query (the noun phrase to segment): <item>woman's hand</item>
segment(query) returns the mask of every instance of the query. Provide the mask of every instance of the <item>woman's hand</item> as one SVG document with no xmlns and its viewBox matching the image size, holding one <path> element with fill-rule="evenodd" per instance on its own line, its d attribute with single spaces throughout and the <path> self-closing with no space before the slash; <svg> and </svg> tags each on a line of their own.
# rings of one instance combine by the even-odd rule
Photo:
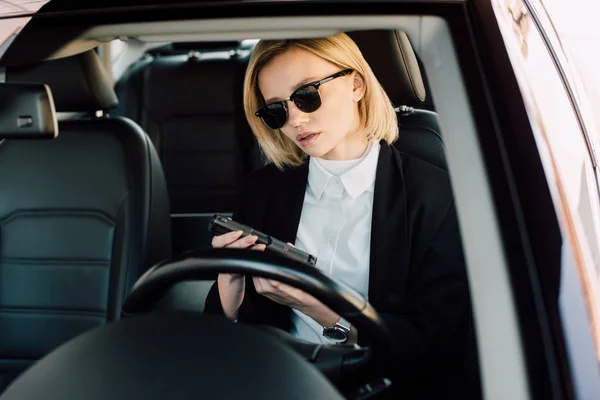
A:
<svg viewBox="0 0 600 400">
<path fill-rule="evenodd" d="M 322 326 L 333 326 L 339 320 L 340 316 L 327 307 L 314 297 L 301 290 L 277 281 L 265 278 L 253 277 L 254 284 L 257 292 L 262 295 L 280 304 L 285 305 L 300 311 L 312 318 Z"/>
<path fill-rule="evenodd" d="M 219 275 L 217 281 L 221 302 L 225 315 L 232 320 L 237 320 L 238 310 L 243 300 L 245 288 L 245 280 L 243 275 L 237 274 L 224 273 Z M 235 231 L 221 235 L 215 236 L 212 241 L 212 248 L 238 248 L 240 249 L 249 248 L 260 251 L 264 251 L 266 247 L 263 243 L 256 245 L 257 236 L 252 235 L 241 238 L 243 231 Z"/>
<path fill-rule="evenodd" d="M 303 309 L 312 308 L 318 305 L 320 302 L 312 296 L 298 289 L 277 281 L 269 279 L 257 277 L 253 277 L 253 281 L 257 292 L 258 293 L 280 304 L 288 306 L 299 310 Z"/>
<path fill-rule="evenodd" d="M 255 245 L 255 243 L 258 238 L 257 236 L 253 235 L 242 237 L 243 231 L 239 230 L 240 231 L 233 231 L 225 234 L 214 236 L 211 243 L 213 248 L 238 248 L 242 249 L 252 246 L 253 249 L 261 250 L 261 251 L 265 249 L 265 245 L 261 244 Z"/>
<path fill-rule="evenodd" d="M 295 309 L 310 317 L 324 327 L 332 327 L 339 321 L 340 315 L 336 313 L 312 296 L 301 290 L 280 282 L 265 278 L 253 277 L 253 281 L 257 292 L 262 295 L 278 303 Z M 351 325 L 348 341 L 346 343 L 350 344 L 357 343 L 358 331 Z"/>
</svg>

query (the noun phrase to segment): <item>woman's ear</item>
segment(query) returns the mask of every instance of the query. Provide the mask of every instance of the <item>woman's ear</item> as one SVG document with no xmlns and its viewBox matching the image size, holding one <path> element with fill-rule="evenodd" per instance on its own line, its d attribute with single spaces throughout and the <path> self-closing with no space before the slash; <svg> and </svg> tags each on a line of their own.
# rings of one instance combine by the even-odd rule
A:
<svg viewBox="0 0 600 400">
<path fill-rule="evenodd" d="M 363 97 L 365 93 L 366 88 L 365 83 L 365 81 L 361 74 L 356 71 L 355 70 L 352 77 L 353 81 L 353 99 L 355 102 L 359 102 Z"/>
</svg>

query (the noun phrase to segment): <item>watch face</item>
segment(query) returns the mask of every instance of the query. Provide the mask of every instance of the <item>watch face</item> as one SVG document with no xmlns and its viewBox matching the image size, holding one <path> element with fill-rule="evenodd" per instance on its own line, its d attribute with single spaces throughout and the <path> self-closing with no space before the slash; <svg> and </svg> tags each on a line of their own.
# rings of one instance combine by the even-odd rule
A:
<svg viewBox="0 0 600 400">
<path fill-rule="evenodd" d="M 329 339 L 338 343 L 342 343 L 346 341 L 348 338 L 348 334 L 342 330 L 334 327 L 335 328 L 325 328 L 323 332 L 324 337 L 328 338 Z"/>
</svg>

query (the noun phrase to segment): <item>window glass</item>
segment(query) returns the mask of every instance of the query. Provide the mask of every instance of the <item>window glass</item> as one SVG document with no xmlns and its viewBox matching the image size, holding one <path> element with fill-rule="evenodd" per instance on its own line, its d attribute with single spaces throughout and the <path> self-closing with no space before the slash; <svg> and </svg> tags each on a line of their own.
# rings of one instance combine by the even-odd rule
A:
<svg viewBox="0 0 600 400">
<path fill-rule="evenodd" d="M 5 18 L 0 21 L 0 59 L 4 53 L 17 35 L 21 30 L 31 19 L 31 17 L 17 17 L 20 15 L 25 15 L 37 12 L 37 11 L 50 0 L 32 0 L 25 2 L 0 2 L 0 17 Z"/>
<path fill-rule="evenodd" d="M 561 47 L 568 61 L 570 72 L 581 81 L 581 85 L 577 88 L 580 93 L 580 97 L 585 97 L 589 101 L 595 123 L 595 128 L 592 132 L 596 138 L 600 138 L 600 94 L 600 75 L 597 68 L 600 63 L 600 51 L 597 51 L 600 40 L 600 24 L 598 24 L 598 15 L 600 15 L 600 2 L 591 0 L 539 0 L 551 23 L 554 31 L 560 41 Z"/>
<path fill-rule="evenodd" d="M 11 18 L 2 20 L 0 24 L 0 58 L 2 57 L 16 36 L 22 29 L 31 19 L 31 17 L 20 17 L 16 18 Z"/>
<path fill-rule="evenodd" d="M 574 108 L 561 75 L 542 35 L 524 3 L 520 0 L 492 0 L 493 5 L 524 100 L 552 194 L 563 237 L 564 245 L 570 248 L 572 256 L 569 263 L 563 263 L 563 268 L 575 268 L 583 289 L 587 314 L 596 348 L 597 359 L 600 359 L 600 207 L 594 163 L 595 156 L 574 110 L 579 110 L 579 99 L 573 99 L 578 108 Z M 577 82 L 567 70 L 567 83 L 574 91 L 578 91 Z M 562 57 L 561 48 L 552 48 Z M 541 9 L 535 9 L 537 16 L 545 11 Z M 552 31 L 545 38 L 552 37 Z"/>
</svg>

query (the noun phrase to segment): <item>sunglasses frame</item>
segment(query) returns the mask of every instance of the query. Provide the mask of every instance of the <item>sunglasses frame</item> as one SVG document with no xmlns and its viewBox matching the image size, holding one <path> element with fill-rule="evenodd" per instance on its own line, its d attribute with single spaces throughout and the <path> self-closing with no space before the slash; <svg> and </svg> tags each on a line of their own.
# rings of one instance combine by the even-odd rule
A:
<svg viewBox="0 0 600 400">
<path fill-rule="evenodd" d="M 259 109 L 255 112 L 255 116 L 260 117 L 264 124 L 271 129 L 279 129 L 284 126 L 289 116 L 288 113 L 287 101 L 293 101 L 294 95 L 299 91 L 307 87 L 314 86 L 320 99 L 319 87 L 324 84 L 339 77 L 345 76 L 353 72 L 353 69 L 345 69 L 322 79 L 317 81 L 307 83 L 302 85 L 293 91 L 291 95 L 287 98 L 282 100 L 271 102 L 265 105 Z M 266 123 L 262 117 L 262 112 L 266 110 L 267 107 L 274 104 L 281 104 L 286 114 L 286 118 L 283 125 L 278 128 L 272 128 Z M 318 108 L 312 111 L 307 113 L 315 112 L 320 106 Z"/>
</svg>

